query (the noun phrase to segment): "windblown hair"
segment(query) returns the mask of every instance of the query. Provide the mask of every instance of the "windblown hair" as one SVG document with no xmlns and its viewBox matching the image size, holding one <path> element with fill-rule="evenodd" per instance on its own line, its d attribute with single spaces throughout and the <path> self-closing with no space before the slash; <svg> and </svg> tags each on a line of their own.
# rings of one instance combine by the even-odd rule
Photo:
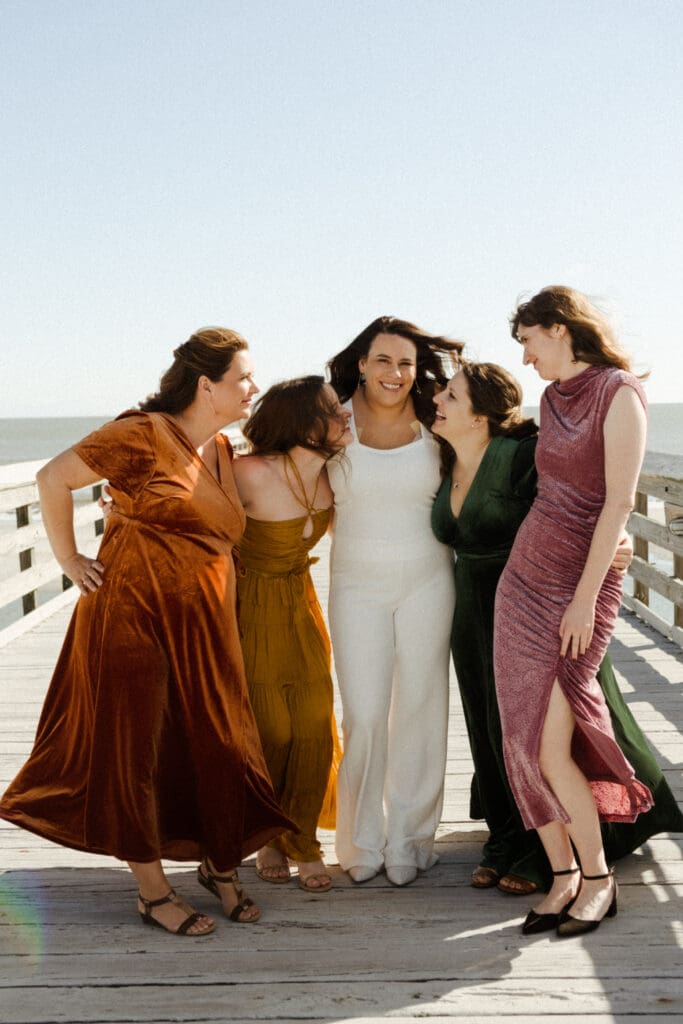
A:
<svg viewBox="0 0 683 1024">
<path fill-rule="evenodd" d="M 460 370 L 466 381 L 473 414 L 487 418 L 490 437 L 506 436 L 518 439 L 534 436 L 538 431 L 538 427 L 534 420 L 523 415 L 522 408 L 523 391 L 520 385 L 514 376 L 501 366 L 493 363 L 479 363 L 464 361 Z M 437 438 L 441 443 L 441 471 L 443 476 L 447 476 L 451 471 L 455 462 L 455 452 L 442 438 Z"/>
<path fill-rule="evenodd" d="M 520 326 L 540 326 L 547 329 L 556 324 L 564 324 L 569 331 L 574 359 L 593 365 L 612 366 L 632 372 L 632 364 L 630 358 L 618 341 L 608 319 L 583 293 L 565 286 L 547 286 L 527 301 L 520 303 L 510 320 L 512 336 L 518 340 Z"/>
<path fill-rule="evenodd" d="M 311 375 L 280 382 L 270 387 L 258 400 L 242 431 L 249 443 L 252 454 L 269 455 L 284 453 L 297 446 L 317 452 L 327 460 L 337 454 L 343 446 L 335 444 L 327 438 L 331 421 L 339 422 L 340 430 L 342 423 L 326 391 L 324 377 L 316 375 Z"/>
<path fill-rule="evenodd" d="M 230 367 L 235 353 L 248 348 L 247 342 L 237 333 L 226 328 L 211 327 L 198 330 L 184 343 L 174 350 L 174 362 L 161 378 L 159 391 L 149 396 L 138 405 L 140 409 L 147 412 L 163 412 L 176 415 L 189 407 L 196 395 L 199 378 L 206 375 L 212 382 L 219 381 Z"/>
<path fill-rule="evenodd" d="M 436 391 L 441 389 L 456 370 L 464 344 L 458 341 L 430 334 L 410 322 L 393 317 L 383 316 L 373 321 L 343 350 L 332 358 L 327 365 L 331 383 L 338 395 L 341 402 L 347 402 L 360 386 L 359 360 L 367 357 L 370 348 L 377 335 L 384 333 L 406 338 L 414 344 L 416 349 L 416 378 L 411 394 L 417 417 L 423 424 L 430 426 L 434 419 L 435 410 L 432 399 Z"/>
</svg>

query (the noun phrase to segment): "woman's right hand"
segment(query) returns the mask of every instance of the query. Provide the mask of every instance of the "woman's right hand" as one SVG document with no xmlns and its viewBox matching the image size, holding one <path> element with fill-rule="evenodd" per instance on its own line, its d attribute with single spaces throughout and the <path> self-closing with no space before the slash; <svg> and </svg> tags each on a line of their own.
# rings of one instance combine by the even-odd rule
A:
<svg viewBox="0 0 683 1024">
<path fill-rule="evenodd" d="M 95 591 L 103 584 L 104 565 L 96 559 L 90 558 L 77 552 L 62 563 L 61 567 L 64 573 L 78 588 L 83 596 Z"/>
</svg>

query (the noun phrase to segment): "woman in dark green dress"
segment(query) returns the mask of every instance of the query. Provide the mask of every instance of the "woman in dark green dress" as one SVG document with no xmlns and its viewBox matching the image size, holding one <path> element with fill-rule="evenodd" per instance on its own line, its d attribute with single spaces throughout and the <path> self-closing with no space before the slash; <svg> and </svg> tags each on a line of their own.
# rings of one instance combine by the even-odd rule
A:
<svg viewBox="0 0 683 1024">
<path fill-rule="evenodd" d="M 493 613 L 496 588 L 516 534 L 536 495 L 536 471 L 534 461 L 537 425 L 521 416 L 522 388 L 506 370 L 493 364 L 466 363 L 436 398 L 437 412 L 432 431 L 443 440 L 444 479 L 433 506 L 432 525 L 437 538 L 456 550 L 456 606 L 452 634 L 452 651 L 475 769 L 470 806 L 471 817 L 485 819 L 490 832 L 479 867 L 471 875 L 474 887 L 498 887 L 518 895 L 548 886 L 551 878 L 550 867 L 536 832 L 524 828 L 509 787 L 503 759 L 501 731 L 493 671 Z M 627 855 L 657 832 L 683 830 L 683 816 L 648 745 L 622 697 L 608 655 L 601 665 L 598 679 L 608 705 L 617 742 L 634 768 L 637 778 L 650 788 L 655 805 L 633 823 L 603 823 L 603 844 L 609 861 Z M 627 558 L 620 554 L 615 560 L 625 569 Z"/>
</svg>

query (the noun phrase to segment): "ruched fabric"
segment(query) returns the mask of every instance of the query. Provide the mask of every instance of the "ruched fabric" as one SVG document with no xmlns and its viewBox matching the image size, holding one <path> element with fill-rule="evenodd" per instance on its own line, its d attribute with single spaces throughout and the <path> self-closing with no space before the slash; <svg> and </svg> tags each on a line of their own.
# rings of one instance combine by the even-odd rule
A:
<svg viewBox="0 0 683 1024">
<path fill-rule="evenodd" d="M 539 764 L 540 741 L 552 687 L 556 678 L 572 709 L 576 722 L 571 754 L 591 785 L 601 821 L 631 821 L 653 805 L 649 789 L 635 778 L 633 768 L 617 745 L 605 699 L 595 677 L 615 626 L 621 599 L 622 577 L 613 569 L 608 570 L 597 598 L 593 639 L 586 653 L 576 659 L 560 656 L 559 625 L 583 571 L 598 517 L 605 502 L 604 444 L 603 425 L 613 397 L 621 386 L 633 387 L 645 405 L 642 389 L 634 375 L 609 367 L 590 367 L 570 380 L 551 384 L 544 393 L 541 406 L 541 426 L 536 454 L 539 493 L 519 530 L 496 595 L 494 659 L 507 774 L 526 828 L 537 828 L 553 821 L 569 822 L 568 814 L 542 776 Z"/>
<path fill-rule="evenodd" d="M 110 481 L 115 502 L 98 555 L 105 567 L 104 584 L 95 592 L 79 598 L 45 701 L 32 754 L 1 800 L 0 816 L 63 845 L 133 861 L 196 860 L 208 854 L 218 871 L 226 871 L 292 824 L 277 808 L 248 697 L 236 617 L 233 545 L 241 536 L 245 519 L 232 476 L 232 450 L 226 437 L 217 434 L 219 480 L 215 479 L 173 418 L 164 414 L 131 412 L 122 415 L 74 446 L 74 451 L 90 468 Z"/>
<path fill-rule="evenodd" d="M 494 603 L 497 584 L 508 558 L 516 532 L 530 508 L 536 493 L 535 436 L 520 441 L 509 437 L 492 438 L 457 519 L 451 509 L 451 477 L 445 479 L 435 501 L 431 522 L 437 538 L 455 548 L 457 599 L 452 631 L 452 652 L 475 770 L 471 791 L 470 818 L 485 818 L 489 833 L 479 863 L 503 875 L 509 872 L 544 887 L 551 879 L 550 866 L 537 833 L 524 828 L 507 780 L 493 668 Z M 610 862 L 631 852 L 657 832 L 683 831 L 683 816 L 651 749 L 623 699 L 607 652 L 596 677 L 608 707 L 617 742 L 633 767 L 637 778 L 651 789 L 656 805 L 633 822 L 602 823 L 604 850 Z"/>
<path fill-rule="evenodd" d="M 249 518 L 238 550 L 244 573 L 238 581 L 240 627 L 249 692 L 274 790 L 284 812 L 298 824 L 300 833 L 287 832 L 270 843 L 290 858 L 303 862 L 318 860 L 321 854 L 316 827 L 334 828 L 335 820 L 337 770 L 341 754 L 334 717 L 330 643 L 309 569 L 309 553 L 328 528 L 330 510 L 313 512 L 311 536 L 303 537 L 307 516 L 274 523 Z"/>
</svg>

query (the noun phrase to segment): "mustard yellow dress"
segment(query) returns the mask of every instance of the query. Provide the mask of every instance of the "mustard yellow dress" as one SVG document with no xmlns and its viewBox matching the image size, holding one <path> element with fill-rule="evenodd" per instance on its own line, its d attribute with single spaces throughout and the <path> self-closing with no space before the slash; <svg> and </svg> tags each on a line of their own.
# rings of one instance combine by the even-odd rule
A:
<svg viewBox="0 0 683 1024">
<path fill-rule="evenodd" d="M 287 832 L 269 843 L 292 860 L 307 862 L 319 859 L 322 853 L 316 835 L 317 827 L 333 828 L 335 824 L 337 767 L 342 756 L 334 717 L 330 642 L 309 569 L 312 560 L 308 553 L 326 532 L 331 512 L 327 509 L 285 521 L 264 521 L 247 517 L 245 532 L 238 548 L 245 575 L 238 579 L 239 618 L 248 689 L 274 791 L 283 812 L 299 825 L 300 833 Z M 309 519 L 313 526 L 309 537 L 302 536 Z"/>
</svg>

